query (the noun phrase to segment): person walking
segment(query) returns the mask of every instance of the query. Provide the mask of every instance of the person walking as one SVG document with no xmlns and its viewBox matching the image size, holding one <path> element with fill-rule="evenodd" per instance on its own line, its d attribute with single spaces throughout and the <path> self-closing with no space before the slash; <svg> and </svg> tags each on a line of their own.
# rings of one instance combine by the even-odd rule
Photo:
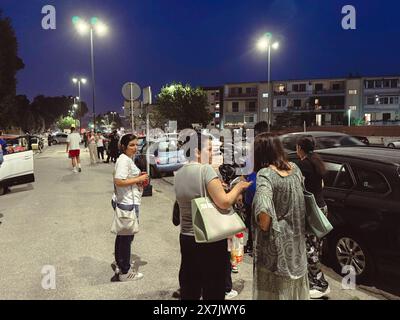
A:
<svg viewBox="0 0 400 320">
<path fill-rule="evenodd" d="M 300 161 L 298 165 L 304 177 L 304 181 L 305 189 L 313 194 L 317 204 L 327 216 L 328 209 L 322 193 L 323 189 L 323 177 L 326 173 L 326 169 L 324 163 L 318 154 L 314 153 L 315 145 L 315 141 L 310 137 L 302 137 L 297 142 L 296 151 Z M 330 289 L 329 284 L 325 278 L 321 269 L 320 258 L 322 244 L 322 240 L 318 239 L 315 235 L 307 234 L 306 236 L 306 240 L 308 267 L 308 277 L 310 285 L 310 298 L 315 299 L 322 298 L 330 293 Z"/>
<path fill-rule="evenodd" d="M 108 145 L 108 151 L 107 158 L 105 162 L 108 163 L 109 163 L 110 160 L 115 163 L 117 158 L 118 158 L 118 146 L 119 138 L 115 129 L 110 136 L 110 141 Z"/>
<path fill-rule="evenodd" d="M 97 151 L 97 147 L 95 135 L 93 132 L 90 132 L 88 138 L 88 145 L 90 157 L 91 165 L 95 165 L 97 162 L 97 157 L 96 153 Z"/>
<path fill-rule="evenodd" d="M 101 132 L 97 132 L 96 140 L 97 150 L 97 156 L 100 163 L 100 157 L 101 155 L 101 160 L 104 161 L 104 143 L 105 139 Z"/>
<path fill-rule="evenodd" d="M 212 243 L 196 243 L 194 235 L 191 208 L 191 201 L 196 198 L 201 197 L 205 188 L 207 194 L 217 207 L 221 209 L 227 209 L 233 205 L 240 193 L 244 191 L 250 184 L 243 181 L 239 182 L 229 193 L 226 193 L 217 174 L 211 165 L 212 157 L 212 145 L 211 138 L 202 149 L 201 143 L 201 139 L 194 131 L 190 136 L 190 142 L 197 141 L 195 151 L 191 155 L 191 160 L 176 172 L 174 185 L 176 197 L 180 211 L 181 230 L 180 235 L 181 259 L 180 281 L 181 291 L 181 300 L 199 300 L 201 296 L 205 300 L 225 300 L 225 293 L 227 265 L 227 239 Z M 201 164 L 201 158 L 208 160 L 207 163 Z"/>
<path fill-rule="evenodd" d="M 81 138 L 79 134 L 80 133 L 75 132 L 75 127 L 70 127 L 71 132 L 68 136 L 67 141 L 66 153 L 68 153 L 69 157 L 72 161 L 73 173 L 77 173 L 83 171 L 81 170 L 80 157 L 80 142 Z"/>
<path fill-rule="evenodd" d="M 309 300 L 309 286 L 307 274 L 307 262 L 305 238 L 305 203 L 302 186 L 302 175 L 300 170 L 295 164 L 288 161 L 281 142 L 278 137 L 274 137 L 267 133 L 263 133 L 256 136 L 254 145 L 255 151 L 255 169 L 257 173 L 256 179 L 257 183 L 253 203 L 253 224 L 255 248 L 254 255 L 253 300 Z"/>
<path fill-rule="evenodd" d="M 134 162 L 133 158 L 136 152 L 138 141 L 136 136 L 132 134 L 127 134 L 122 137 L 121 144 L 122 153 L 115 164 L 114 177 L 114 193 L 112 198 L 113 206 L 121 206 L 128 207 L 132 206 L 132 210 L 134 210 L 138 220 L 139 218 L 139 209 L 143 190 L 142 185 L 148 178 L 147 174 L 141 175 L 141 171 L 137 167 Z M 131 265 L 131 245 L 135 235 L 121 235 L 117 234 L 115 241 L 115 264 L 119 281 L 134 281 L 142 278 L 144 274 L 134 271 Z"/>
</svg>

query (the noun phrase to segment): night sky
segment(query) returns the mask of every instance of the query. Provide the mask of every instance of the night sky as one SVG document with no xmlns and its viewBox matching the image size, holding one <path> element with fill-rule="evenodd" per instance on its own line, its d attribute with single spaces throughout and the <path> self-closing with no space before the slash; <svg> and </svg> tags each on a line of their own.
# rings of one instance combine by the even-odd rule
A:
<svg viewBox="0 0 400 320">
<path fill-rule="evenodd" d="M 400 74 L 400 48 L 399 1 L 333 0 L 278 0 L 274 1 L 242 0 L 88 0 L 0 0 L 0 6 L 4 15 L 11 18 L 19 43 L 19 54 L 26 66 L 18 75 L 18 94 L 26 94 L 30 99 L 39 94 L 51 96 L 78 94 L 71 81 L 73 75 L 82 75 L 90 79 L 90 45 L 88 36 L 82 37 L 76 31 L 71 22 L 72 16 L 77 15 L 89 18 L 96 15 L 110 27 L 108 35 L 102 38 L 95 37 L 95 49 L 97 106 L 96 111 L 122 111 L 121 86 L 128 81 L 136 82 L 143 87 L 151 85 L 155 94 L 165 84 L 174 81 L 206 86 L 237 82 L 267 80 L 267 56 L 258 52 L 255 47 L 258 37 L 269 30 L 280 42 L 280 49 L 272 54 L 272 79 L 292 79 L 345 76 L 351 73 L 365 75 L 383 75 Z M 355 5 L 357 12 L 357 30 L 343 30 L 341 26 L 341 8 L 347 4 Z M 45 30 L 41 29 L 42 7 L 48 4 L 55 5 L 57 12 L 57 30 Z M 82 90 L 82 96 L 91 110 L 91 88 L 88 84 Z"/>
</svg>

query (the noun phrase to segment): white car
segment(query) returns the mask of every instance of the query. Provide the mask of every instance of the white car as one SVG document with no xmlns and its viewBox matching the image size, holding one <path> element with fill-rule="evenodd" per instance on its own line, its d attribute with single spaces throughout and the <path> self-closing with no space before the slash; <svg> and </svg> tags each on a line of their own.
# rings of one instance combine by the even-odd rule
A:
<svg viewBox="0 0 400 320">
<path fill-rule="evenodd" d="M 400 148 L 400 140 L 395 140 L 397 141 L 391 141 L 386 144 L 387 147 L 390 148 Z"/>
<path fill-rule="evenodd" d="M 69 134 L 62 133 L 58 133 L 54 135 L 53 134 L 52 144 L 60 144 L 67 143 L 68 135 Z"/>
<path fill-rule="evenodd" d="M 8 143 L 8 153 L 4 155 L 4 161 L 0 167 L 0 195 L 3 195 L 6 191 L 8 187 L 35 182 L 34 173 L 33 151 L 26 148 L 27 142 L 26 138 L 23 136 L 6 136 L 2 138 Z"/>
</svg>

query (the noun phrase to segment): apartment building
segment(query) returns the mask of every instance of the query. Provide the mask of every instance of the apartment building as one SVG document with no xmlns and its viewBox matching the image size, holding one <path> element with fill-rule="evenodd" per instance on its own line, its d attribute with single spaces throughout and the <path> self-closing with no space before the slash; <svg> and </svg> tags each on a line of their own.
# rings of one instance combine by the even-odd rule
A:
<svg viewBox="0 0 400 320">
<path fill-rule="evenodd" d="M 202 87 L 202 90 L 206 93 L 208 101 L 208 105 L 207 107 L 208 111 L 212 114 L 213 118 L 209 125 L 210 128 L 220 128 L 221 124 L 221 120 L 224 114 L 224 86 L 214 86 L 212 87 Z"/>
<path fill-rule="evenodd" d="M 399 99 L 400 93 L 400 76 L 395 76 L 393 77 L 367 77 L 362 79 L 363 93 L 363 111 L 365 119 L 368 124 L 400 124 L 400 103 Z"/>
<path fill-rule="evenodd" d="M 224 105 L 222 122 L 224 127 L 253 127 L 258 120 L 259 106 L 259 83 L 231 83 L 224 86 Z"/>
<path fill-rule="evenodd" d="M 223 107 L 220 107 L 220 122 L 223 126 L 232 127 L 252 127 L 259 121 L 267 121 L 269 101 L 271 97 L 273 123 L 278 115 L 288 111 L 307 119 L 307 125 L 327 126 L 332 125 L 348 125 L 348 116 L 354 121 L 364 121 L 368 124 L 400 124 L 400 76 L 386 77 L 353 77 L 343 78 L 299 79 L 272 81 L 270 90 L 266 82 L 229 83 L 223 86 Z M 211 96 L 209 101 L 213 101 Z"/>
</svg>

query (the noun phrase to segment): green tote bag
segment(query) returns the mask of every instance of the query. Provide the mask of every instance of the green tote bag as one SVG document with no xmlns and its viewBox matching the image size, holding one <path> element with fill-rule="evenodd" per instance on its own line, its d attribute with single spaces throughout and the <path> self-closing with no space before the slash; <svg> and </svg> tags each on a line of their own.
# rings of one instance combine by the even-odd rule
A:
<svg viewBox="0 0 400 320">
<path fill-rule="evenodd" d="M 231 208 L 225 212 L 217 208 L 213 202 L 207 197 L 204 183 L 202 177 L 202 165 L 200 168 L 200 178 L 201 190 L 203 190 L 203 196 L 192 200 L 191 203 L 193 227 L 196 243 L 210 243 L 219 241 L 230 237 L 245 230 L 246 227 L 239 215 Z"/>
<path fill-rule="evenodd" d="M 316 236 L 320 239 L 327 235 L 333 228 L 333 227 L 326 216 L 318 206 L 316 202 L 315 198 L 313 194 L 305 190 L 303 190 L 306 207 L 306 232 L 310 234 L 314 234 Z"/>
</svg>

